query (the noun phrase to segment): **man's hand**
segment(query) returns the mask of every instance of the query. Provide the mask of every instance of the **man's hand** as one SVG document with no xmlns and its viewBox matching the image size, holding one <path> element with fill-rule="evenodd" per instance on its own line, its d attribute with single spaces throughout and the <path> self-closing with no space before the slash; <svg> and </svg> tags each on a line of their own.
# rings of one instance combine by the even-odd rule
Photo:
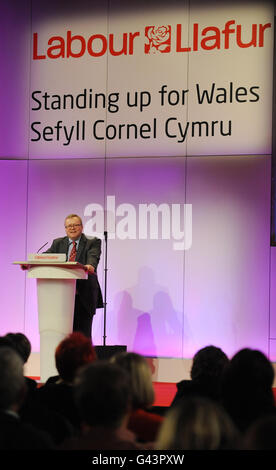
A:
<svg viewBox="0 0 276 470">
<path fill-rule="evenodd" d="M 22 270 L 28 270 L 30 266 L 31 265 L 25 264 L 21 265 L 20 266 Z"/>
<path fill-rule="evenodd" d="M 88 273 L 93 274 L 95 272 L 95 268 L 91 265 L 84 265 L 85 269 Z"/>
</svg>

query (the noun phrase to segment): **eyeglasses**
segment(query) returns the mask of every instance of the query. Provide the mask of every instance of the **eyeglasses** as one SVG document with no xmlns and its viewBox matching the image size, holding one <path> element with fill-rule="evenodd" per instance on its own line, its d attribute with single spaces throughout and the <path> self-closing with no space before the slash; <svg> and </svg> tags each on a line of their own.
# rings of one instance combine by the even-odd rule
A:
<svg viewBox="0 0 276 470">
<path fill-rule="evenodd" d="M 80 224 L 71 224 L 69 225 L 65 225 L 65 228 L 68 229 L 79 227 L 82 225 Z"/>
</svg>

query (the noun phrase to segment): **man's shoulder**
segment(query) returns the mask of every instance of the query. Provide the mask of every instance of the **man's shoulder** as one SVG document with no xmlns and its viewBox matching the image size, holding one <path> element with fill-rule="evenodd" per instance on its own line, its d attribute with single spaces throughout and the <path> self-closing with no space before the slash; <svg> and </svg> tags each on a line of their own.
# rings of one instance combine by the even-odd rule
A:
<svg viewBox="0 0 276 470">
<path fill-rule="evenodd" d="M 68 244 L 68 237 L 64 236 L 66 237 L 62 237 L 56 238 L 52 241 L 52 243 L 50 247 L 46 252 L 48 251 L 53 252 L 53 250 L 61 249 L 65 249 L 64 246 L 65 248 Z"/>
<path fill-rule="evenodd" d="M 53 243 L 58 244 L 58 243 L 67 242 L 68 238 L 67 236 L 63 237 L 59 237 L 54 239 L 53 242 Z"/>
<path fill-rule="evenodd" d="M 94 244 L 94 243 L 96 244 L 101 243 L 101 239 L 97 237 L 93 237 L 87 236 L 83 234 L 82 234 L 81 238 L 84 239 L 82 240 L 89 244 Z"/>
</svg>

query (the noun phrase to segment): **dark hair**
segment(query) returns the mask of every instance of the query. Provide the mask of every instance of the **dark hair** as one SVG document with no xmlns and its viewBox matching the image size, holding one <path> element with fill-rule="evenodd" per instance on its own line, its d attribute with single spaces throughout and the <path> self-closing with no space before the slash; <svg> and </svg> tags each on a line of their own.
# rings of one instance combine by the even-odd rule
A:
<svg viewBox="0 0 276 470">
<path fill-rule="evenodd" d="M 130 406 L 130 388 L 129 377 L 126 371 L 117 365 L 107 361 L 101 360 L 88 365 L 81 369 L 77 376 L 75 384 L 75 392 L 76 402 L 81 416 L 84 422 L 91 426 L 101 426 L 115 428 L 119 427 L 123 419 L 126 415 Z"/>
<path fill-rule="evenodd" d="M 191 376 L 192 380 L 199 382 L 205 381 L 214 380 L 218 379 L 221 375 L 226 365 L 230 361 L 226 355 L 220 348 L 210 345 L 199 350 L 194 356 L 191 371 Z"/>
<path fill-rule="evenodd" d="M 274 377 L 274 371 L 272 365 L 268 359 L 261 351 L 244 348 L 234 355 L 225 370 L 222 382 L 222 401 L 224 406 L 238 427 L 243 431 L 255 420 L 267 414 L 275 411 L 274 397 L 272 388 Z"/>
<path fill-rule="evenodd" d="M 55 355 L 56 367 L 61 378 L 66 382 L 73 382 L 76 373 L 78 369 L 82 366 L 91 362 L 95 360 L 97 356 L 91 340 L 79 332 L 73 332 L 60 342 L 56 349 Z"/>
<path fill-rule="evenodd" d="M 25 363 L 27 362 L 31 352 L 31 344 L 28 338 L 22 333 L 9 333 L 5 335 L 5 339 L 6 338 L 11 341 L 11 344 L 21 357 Z"/>
<path fill-rule="evenodd" d="M 251 387 L 261 387 L 262 389 L 271 390 L 274 378 L 274 370 L 270 361 L 261 351 L 244 348 L 234 355 L 229 364 L 226 370 L 225 381 L 228 377 L 228 381 L 238 386 L 240 390 L 242 386 L 247 389 L 249 383 Z"/>
</svg>

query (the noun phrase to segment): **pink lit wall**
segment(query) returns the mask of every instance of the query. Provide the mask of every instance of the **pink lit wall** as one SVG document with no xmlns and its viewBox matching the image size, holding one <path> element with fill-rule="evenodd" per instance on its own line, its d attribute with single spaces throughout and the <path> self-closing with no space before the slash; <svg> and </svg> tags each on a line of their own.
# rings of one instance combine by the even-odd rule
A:
<svg viewBox="0 0 276 470">
<path fill-rule="evenodd" d="M 11 263 L 25 257 L 26 247 L 27 204 L 27 161 L 0 160 L 1 178 L 1 193 L 0 206 L 3 219 L 3 229 L 1 235 L 1 244 L 2 248 L 1 259 L 1 283 L 0 287 L 1 297 L 1 317 L 0 328 L 1 334 L 11 331 L 17 330 L 24 331 L 25 327 L 24 302 L 25 304 L 25 276 Z"/>
<path fill-rule="evenodd" d="M 230 355 L 242 347 L 259 348 L 276 360 L 275 298 L 273 289 L 276 273 L 275 253 L 270 249 L 271 116 L 272 89 L 273 2 L 230 2 L 221 7 L 214 0 L 206 9 L 201 1 L 161 3 L 157 11 L 146 2 L 98 1 L 64 2 L 62 8 L 50 0 L 38 2 L 4 2 L 1 24 L 7 47 L 1 49 L 0 62 L 0 149 L 2 230 L 0 236 L 2 251 L 0 271 L 1 309 L 0 335 L 10 331 L 23 331 L 31 339 L 33 351 L 39 351 L 39 339 L 35 283 L 11 263 L 22 259 L 64 232 L 63 221 L 67 213 L 78 212 L 83 219 L 85 234 L 103 237 L 103 231 L 108 229 L 107 344 L 126 344 L 129 349 L 153 357 L 190 358 L 199 348 L 213 343 Z M 34 32 L 38 34 L 37 55 L 46 54 L 48 40 L 55 35 L 64 38 L 69 30 L 88 39 L 92 33 L 107 37 L 113 33 L 118 51 L 122 45 L 122 33 L 136 33 L 133 52 L 119 55 L 105 54 L 96 57 L 62 58 L 33 60 Z M 178 24 L 182 24 L 181 47 L 193 44 L 192 28 L 195 23 L 201 27 L 215 25 L 222 41 L 225 24 L 232 18 L 244 27 L 243 41 L 249 41 L 252 24 L 272 24 L 264 30 L 264 46 L 241 48 L 231 38 L 231 48 L 224 50 L 216 48 L 201 50 L 184 54 L 176 51 Z M 41 97 L 46 92 L 57 97 L 66 93 L 76 97 L 85 89 L 105 95 L 118 94 L 118 110 L 103 108 L 67 109 L 40 109 L 31 96 Z M 170 52 L 145 53 L 144 32 L 152 25 L 170 25 Z M 196 83 L 205 90 L 215 82 L 221 96 L 213 103 L 198 104 Z M 93 326 L 93 342 L 101 345 L 103 332 L 103 309 L 97 311 Z M 225 127 L 231 119 L 233 133 L 227 137 L 212 131 L 211 121 L 223 121 Z M 187 138 L 180 138 L 186 124 L 199 121 L 208 123 L 208 134 L 204 124 L 194 126 L 195 136 L 187 126 Z M 165 84 L 172 101 L 161 106 L 159 92 Z M 144 107 L 126 105 L 127 94 L 144 100 Z M 104 288 L 104 240 L 103 253 L 99 268 L 99 281 Z M 133 124 L 139 129 L 138 136 L 125 134 L 126 124 Z M 229 88 L 240 89 L 240 101 L 229 99 Z M 187 90 L 183 104 L 173 101 L 182 90 Z M 56 54 L 61 51 L 57 40 L 52 42 Z M 121 129 L 123 135 L 110 137 L 115 129 Z M 79 121 L 86 129 L 71 128 Z M 74 54 L 80 51 L 80 43 L 75 42 Z M 93 124 L 97 121 L 97 138 L 93 134 Z M 38 133 L 47 128 L 43 138 L 37 139 Z M 145 206 L 153 211 L 145 219 Z M 55 134 L 58 122 L 62 122 L 59 135 Z M 221 93 L 227 93 L 226 103 L 222 102 Z M 102 43 L 95 41 L 94 46 L 99 51 Z M 250 92 L 252 86 L 260 98 Z M 108 136 L 102 134 L 109 125 Z M 67 126 L 67 134 L 62 131 L 62 126 Z"/>
</svg>

